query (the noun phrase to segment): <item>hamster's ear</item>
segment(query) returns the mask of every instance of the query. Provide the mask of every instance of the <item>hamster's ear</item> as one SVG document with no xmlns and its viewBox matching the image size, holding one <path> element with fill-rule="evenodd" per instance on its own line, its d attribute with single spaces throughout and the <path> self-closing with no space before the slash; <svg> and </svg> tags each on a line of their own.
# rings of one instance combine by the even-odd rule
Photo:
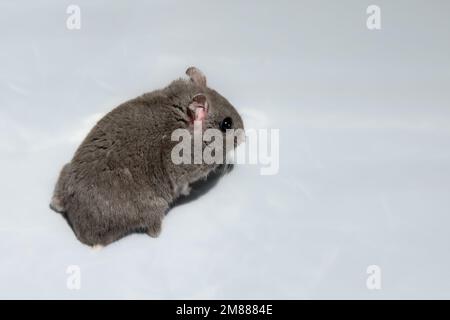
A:
<svg viewBox="0 0 450 320">
<path fill-rule="evenodd" d="M 200 93 L 194 96 L 188 108 L 188 112 L 192 122 L 196 121 L 200 121 L 204 120 L 207 116 L 208 112 L 208 108 L 209 108 L 206 96 L 205 95 Z"/>
<path fill-rule="evenodd" d="M 204 74 L 198 69 L 195 67 L 191 67 L 186 70 L 186 74 L 190 77 L 190 80 L 197 84 L 197 85 L 205 87 L 207 84 L 206 78 Z"/>
</svg>

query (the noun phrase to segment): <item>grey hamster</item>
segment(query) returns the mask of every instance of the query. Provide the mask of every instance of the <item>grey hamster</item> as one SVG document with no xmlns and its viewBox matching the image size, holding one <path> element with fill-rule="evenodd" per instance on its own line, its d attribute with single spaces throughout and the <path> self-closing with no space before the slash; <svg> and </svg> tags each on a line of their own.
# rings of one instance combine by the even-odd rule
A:
<svg viewBox="0 0 450 320">
<path fill-rule="evenodd" d="M 144 94 L 120 105 L 104 116 L 93 128 L 78 148 L 72 160 L 63 167 L 58 178 L 50 206 L 53 210 L 63 214 L 72 228 L 77 238 L 83 243 L 91 246 L 98 245 L 107 245 L 131 233 L 144 232 L 153 237 L 160 235 L 162 221 L 171 204 L 183 194 L 189 194 L 189 185 L 205 177 L 219 166 L 218 164 L 174 164 L 171 160 L 171 150 L 178 141 L 171 141 L 171 134 L 175 129 L 184 128 L 193 134 L 193 119 L 201 120 L 204 128 L 223 128 L 224 119 L 228 128 L 243 129 L 243 121 L 234 107 L 220 94 L 207 86 L 206 77 L 196 67 L 191 67 L 186 72 L 190 79 L 181 78 L 172 82 L 165 88 Z"/>
</svg>

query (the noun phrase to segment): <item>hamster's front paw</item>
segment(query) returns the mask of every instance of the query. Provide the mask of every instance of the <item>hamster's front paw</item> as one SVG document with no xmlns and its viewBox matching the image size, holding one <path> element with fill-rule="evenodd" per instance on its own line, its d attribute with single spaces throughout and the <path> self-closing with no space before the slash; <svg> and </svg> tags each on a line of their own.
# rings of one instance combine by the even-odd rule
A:
<svg viewBox="0 0 450 320">
<path fill-rule="evenodd" d="M 183 186 L 180 191 L 180 194 L 184 196 L 188 196 L 189 195 L 191 191 L 191 187 L 187 184 L 183 185 Z"/>
</svg>

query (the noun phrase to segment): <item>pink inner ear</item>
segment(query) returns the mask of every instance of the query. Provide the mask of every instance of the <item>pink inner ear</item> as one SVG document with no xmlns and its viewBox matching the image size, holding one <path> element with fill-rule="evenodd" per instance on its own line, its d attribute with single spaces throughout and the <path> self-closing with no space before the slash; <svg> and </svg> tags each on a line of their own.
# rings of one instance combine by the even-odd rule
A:
<svg viewBox="0 0 450 320">
<path fill-rule="evenodd" d="M 198 121 L 203 121 L 206 117 L 206 112 L 205 108 L 201 107 L 197 107 L 195 111 L 195 120 Z"/>
<path fill-rule="evenodd" d="M 192 121 L 203 121 L 206 119 L 208 112 L 208 103 L 205 95 L 203 94 L 196 94 L 192 99 L 192 101 L 188 108 L 191 118 Z"/>
</svg>

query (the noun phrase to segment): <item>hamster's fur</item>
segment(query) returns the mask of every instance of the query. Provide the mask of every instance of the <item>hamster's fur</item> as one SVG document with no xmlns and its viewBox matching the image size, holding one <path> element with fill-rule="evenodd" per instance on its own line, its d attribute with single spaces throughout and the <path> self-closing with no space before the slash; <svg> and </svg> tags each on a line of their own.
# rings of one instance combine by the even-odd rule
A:
<svg viewBox="0 0 450 320">
<path fill-rule="evenodd" d="M 93 128 L 79 147 L 71 161 L 62 168 L 55 188 L 50 207 L 54 210 L 64 215 L 79 240 L 83 243 L 91 246 L 100 245 L 107 245 L 131 233 L 138 232 L 145 232 L 152 237 L 156 237 L 160 234 L 162 221 L 171 204 L 182 194 L 189 194 L 189 184 L 205 177 L 219 166 L 215 164 L 187 164 L 175 165 L 171 160 L 171 149 L 179 142 L 171 141 L 171 134 L 175 129 L 184 128 L 193 133 L 193 117 L 197 116 L 196 107 L 208 112 L 202 119 L 204 128 L 219 128 L 224 118 L 232 118 L 233 129 L 243 129 L 242 119 L 234 107 L 221 95 L 207 86 L 205 76 L 194 66 L 187 70 L 190 79 L 177 79 L 163 89 L 150 92 L 122 104 L 103 117 Z"/>
</svg>

